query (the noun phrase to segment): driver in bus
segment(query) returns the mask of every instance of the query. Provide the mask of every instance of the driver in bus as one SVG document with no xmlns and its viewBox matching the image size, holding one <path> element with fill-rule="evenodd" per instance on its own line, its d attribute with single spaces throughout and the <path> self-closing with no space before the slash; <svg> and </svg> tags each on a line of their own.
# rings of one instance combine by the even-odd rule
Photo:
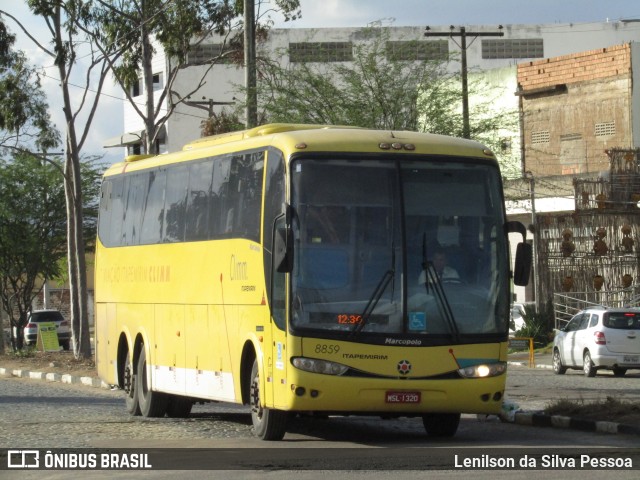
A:
<svg viewBox="0 0 640 480">
<path fill-rule="evenodd" d="M 460 282 L 460 276 L 456 270 L 448 265 L 446 253 L 440 249 L 435 252 L 431 263 L 432 269 L 432 273 L 435 273 L 441 282 Z M 420 274 L 418 281 L 419 285 L 424 285 L 426 281 L 426 273 L 424 269 Z"/>
</svg>

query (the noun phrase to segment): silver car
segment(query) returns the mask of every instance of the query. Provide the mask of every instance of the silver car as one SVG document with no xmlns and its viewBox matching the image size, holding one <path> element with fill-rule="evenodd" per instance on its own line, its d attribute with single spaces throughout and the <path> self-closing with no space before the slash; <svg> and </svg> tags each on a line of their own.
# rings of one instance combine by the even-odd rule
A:
<svg viewBox="0 0 640 480">
<path fill-rule="evenodd" d="M 585 375 L 589 377 L 595 376 L 598 369 L 611 369 L 615 376 L 624 376 L 628 369 L 640 369 L 640 309 L 609 309 L 602 307 L 597 307 L 584 310 L 575 315 L 564 328 L 556 332 L 553 350 L 553 369 L 556 374 L 564 374 L 568 368 L 575 369 L 582 369 Z"/>
</svg>

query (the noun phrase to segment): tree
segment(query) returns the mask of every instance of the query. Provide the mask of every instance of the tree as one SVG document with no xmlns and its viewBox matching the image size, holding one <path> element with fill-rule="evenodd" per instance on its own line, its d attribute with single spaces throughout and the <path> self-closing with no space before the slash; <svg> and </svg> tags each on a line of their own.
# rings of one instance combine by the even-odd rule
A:
<svg viewBox="0 0 640 480">
<path fill-rule="evenodd" d="M 74 353 L 76 357 L 88 357 L 92 355 L 89 336 L 87 279 L 86 274 L 85 243 L 82 235 L 84 224 L 82 205 L 81 151 L 90 129 L 108 70 L 106 57 L 100 55 L 88 36 L 80 33 L 78 28 L 91 20 L 90 0 L 27 0 L 32 12 L 44 21 L 51 34 L 50 43 L 42 42 L 31 34 L 18 19 L 4 11 L 0 13 L 12 19 L 32 42 L 51 58 L 58 71 L 65 122 L 65 153 L 64 174 L 65 198 L 67 213 L 67 255 L 70 291 Z M 83 47 L 84 85 L 81 95 L 71 95 L 71 84 L 83 83 L 72 77 L 78 65 L 79 47 Z M 104 53 L 117 58 L 119 53 L 112 48 Z"/>
<path fill-rule="evenodd" d="M 66 256 L 66 224 L 65 191 L 61 176 L 63 162 L 59 159 L 44 161 L 39 157 L 20 152 L 11 161 L 0 160 L 0 273 L 0 300 L 5 311 L 9 312 L 12 342 L 14 349 L 22 348 L 22 334 L 32 302 L 42 288 L 42 280 L 61 277 L 63 261 Z M 91 160 L 82 164 L 84 174 L 85 210 L 84 237 L 95 237 L 100 167 Z M 13 337 L 14 326 L 18 333 L 18 338 Z"/>
<path fill-rule="evenodd" d="M 406 60 L 398 54 L 397 45 L 389 41 L 388 29 L 377 27 L 363 29 L 358 37 L 363 39 L 354 46 L 353 59 L 350 63 L 315 63 L 293 62 L 286 66 L 264 58 L 260 63 L 259 86 L 259 103 L 269 121 L 280 122 L 345 125 L 382 129 L 422 131 L 462 137 L 463 127 L 458 73 L 447 72 L 448 57 L 431 60 Z M 499 129 L 518 125 L 516 112 L 495 112 L 491 107 L 493 100 L 479 79 L 469 87 L 471 92 L 483 92 L 483 101 L 472 104 L 471 136 L 499 152 L 499 140 L 495 132 Z M 409 41 L 404 48 L 410 50 L 412 45 Z"/>
<path fill-rule="evenodd" d="M 0 17 L 0 146 L 18 148 L 25 146 L 30 146 L 40 150 L 46 150 L 57 146 L 59 139 L 59 134 L 51 123 L 47 111 L 48 107 L 45 96 L 41 88 L 40 79 L 35 69 L 29 65 L 22 52 L 14 50 L 15 36 L 9 32 L 2 17 Z"/>
<path fill-rule="evenodd" d="M 241 33 L 243 6 L 242 0 L 96 0 L 97 7 L 92 11 L 92 22 L 81 27 L 100 47 L 107 58 L 109 48 L 115 48 L 123 53 L 122 58 L 109 61 L 110 68 L 127 99 L 144 124 L 144 132 L 141 139 L 147 153 L 158 154 L 158 139 L 163 126 L 179 105 L 185 102 L 205 85 L 211 68 L 224 57 L 229 57 L 236 62 L 243 62 Z M 226 45 L 210 59 L 198 62 L 189 59 L 189 54 L 213 34 L 221 35 Z M 179 91 L 174 87 L 185 67 L 202 66 L 199 78 L 188 91 Z M 276 10 L 284 14 L 287 21 L 299 17 L 299 0 L 275 0 Z M 160 78 L 154 58 L 157 53 L 153 45 L 161 46 L 166 58 L 166 78 Z M 139 95 L 145 99 L 140 101 Z"/>
</svg>

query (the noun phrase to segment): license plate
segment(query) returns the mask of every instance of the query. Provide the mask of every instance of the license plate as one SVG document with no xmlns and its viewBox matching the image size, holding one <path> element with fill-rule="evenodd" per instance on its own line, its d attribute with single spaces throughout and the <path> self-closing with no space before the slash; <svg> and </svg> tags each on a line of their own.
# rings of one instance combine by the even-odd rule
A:
<svg viewBox="0 0 640 480">
<path fill-rule="evenodd" d="M 421 397 L 421 392 L 406 392 L 386 391 L 386 403 L 390 403 L 411 404 L 420 403 Z"/>
<path fill-rule="evenodd" d="M 623 363 L 628 364 L 636 364 L 640 363 L 640 356 L 635 355 L 631 356 L 630 355 L 627 355 L 623 356 Z"/>
</svg>

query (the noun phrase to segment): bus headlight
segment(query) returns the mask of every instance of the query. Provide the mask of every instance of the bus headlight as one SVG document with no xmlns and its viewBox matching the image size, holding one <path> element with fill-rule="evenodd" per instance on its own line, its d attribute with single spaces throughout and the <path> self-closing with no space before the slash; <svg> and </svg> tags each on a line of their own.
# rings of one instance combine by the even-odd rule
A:
<svg viewBox="0 0 640 480">
<path fill-rule="evenodd" d="M 337 363 L 323 360 L 301 357 L 296 357 L 292 359 L 292 364 L 297 368 L 301 370 L 316 373 L 331 375 L 343 375 L 348 369 L 348 367 Z"/>
<path fill-rule="evenodd" d="M 507 369 L 507 365 L 506 362 L 496 362 L 498 363 L 481 364 L 458 369 L 458 373 L 464 378 L 481 378 L 498 376 L 505 373 Z"/>
</svg>

